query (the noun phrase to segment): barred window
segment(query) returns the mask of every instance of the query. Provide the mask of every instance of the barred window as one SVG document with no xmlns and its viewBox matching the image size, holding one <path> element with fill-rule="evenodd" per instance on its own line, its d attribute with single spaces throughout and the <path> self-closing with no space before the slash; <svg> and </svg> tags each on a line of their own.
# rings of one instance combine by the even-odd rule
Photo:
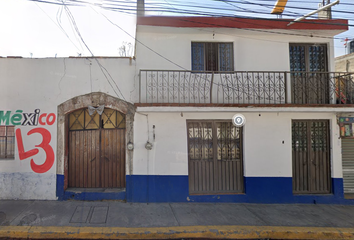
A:
<svg viewBox="0 0 354 240">
<path fill-rule="evenodd" d="M 300 71 L 321 72 L 327 72 L 328 68 L 327 61 L 327 46 L 324 44 L 307 44 L 291 43 L 289 47 L 290 61 L 290 71 L 296 71 L 296 72 Z"/>
<path fill-rule="evenodd" d="M 192 71 L 234 71 L 233 60 L 233 43 L 221 43 L 199 42 L 192 42 L 191 48 L 192 58 Z"/>
<path fill-rule="evenodd" d="M 14 159 L 15 138 L 14 133 L 14 126 L 0 126 L 0 159 Z"/>
<path fill-rule="evenodd" d="M 326 44 L 291 43 L 289 46 L 289 53 L 291 77 L 292 103 L 299 104 L 326 104 L 330 103 L 332 88 L 330 85 L 330 75 L 327 73 L 328 69 L 327 48 Z M 341 101 L 346 97 L 344 96 L 342 100 L 338 99 Z"/>
</svg>

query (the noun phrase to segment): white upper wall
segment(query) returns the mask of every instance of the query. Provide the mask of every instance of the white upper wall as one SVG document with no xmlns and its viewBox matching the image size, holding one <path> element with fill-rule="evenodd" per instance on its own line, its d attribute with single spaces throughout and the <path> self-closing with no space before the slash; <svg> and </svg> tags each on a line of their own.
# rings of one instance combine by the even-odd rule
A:
<svg viewBox="0 0 354 240">
<path fill-rule="evenodd" d="M 97 61 L 92 58 L 45 58 L 41 59 L 7 58 L 0 58 L 0 74 L 2 87 L 0 88 L 1 110 L 10 110 L 19 107 L 24 107 L 29 108 L 38 107 L 39 103 L 43 107 L 47 106 L 56 110 L 56 106 L 74 97 L 92 92 L 102 92 L 122 99 L 117 87 L 117 85 L 127 101 L 131 103 L 134 99 L 131 96 L 131 91 L 134 87 L 134 83 L 133 79 L 135 70 L 134 61 L 127 58 L 98 58 Z M 98 61 L 103 68 L 99 68 Z M 108 78 L 113 88 L 109 84 L 107 78 Z M 115 91 L 120 95 L 118 97 Z"/>
<path fill-rule="evenodd" d="M 233 42 L 234 46 L 234 67 L 235 71 L 289 71 L 289 43 L 318 43 L 327 44 L 329 51 L 328 57 L 329 61 L 329 71 L 334 71 L 334 52 L 333 41 L 327 37 L 306 37 L 301 35 L 310 35 L 312 33 L 306 30 L 288 31 L 283 30 L 281 34 L 279 30 L 272 30 L 272 32 L 279 32 L 279 34 L 262 32 L 255 29 L 250 30 L 215 28 L 185 28 L 137 25 L 137 31 L 136 56 L 138 69 L 159 70 L 191 70 L 191 42 L 197 41 L 210 42 Z M 325 35 L 325 31 L 314 35 Z"/>
</svg>

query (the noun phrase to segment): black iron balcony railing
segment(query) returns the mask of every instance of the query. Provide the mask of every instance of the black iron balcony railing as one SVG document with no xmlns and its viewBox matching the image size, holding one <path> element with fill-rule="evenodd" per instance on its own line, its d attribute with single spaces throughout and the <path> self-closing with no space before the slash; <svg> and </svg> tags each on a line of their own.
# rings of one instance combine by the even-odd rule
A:
<svg viewBox="0 0 354 240">
<path fill-rule="evenodd" d="M 290 72 L 291 85 L 291 89 L 292 103 L 299 104 L 354 104 L 354 73 L 326 72 Z"/>
<path fill-rule="evenodd" d="M 318 72 L 250 72 L 246 71 L 234 72 L 206 72 L 163 70 L 140 70 L 140 76 L 139 103 L 162 104 L 291 104 L 354 104 L 354 73 Z"/>
</svg>

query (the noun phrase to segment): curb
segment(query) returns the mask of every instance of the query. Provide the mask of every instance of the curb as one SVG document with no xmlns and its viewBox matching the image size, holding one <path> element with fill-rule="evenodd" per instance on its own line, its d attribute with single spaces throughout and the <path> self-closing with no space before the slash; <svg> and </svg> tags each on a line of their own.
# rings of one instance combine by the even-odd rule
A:
<svg viewBox="0 0 354 240">
<path fill-rule="evenodd" d="M 32 226 L 0 226 L 0 238 L 58 239 L 171 239 L 194 238 L 229 239 L 258 239 L 262 238 L 279 239 L 354 239 L 354 228 L 296 227 L 248 226 L 189 226 L 167 227 L 145 228 L 131 228 L 109 227 L 54 227 Z"/>
</svg>

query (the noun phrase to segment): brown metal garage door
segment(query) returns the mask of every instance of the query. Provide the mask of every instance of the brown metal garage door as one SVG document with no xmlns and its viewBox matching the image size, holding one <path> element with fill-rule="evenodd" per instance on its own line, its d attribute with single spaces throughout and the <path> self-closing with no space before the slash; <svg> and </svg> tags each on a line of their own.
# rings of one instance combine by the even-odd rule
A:
<svg viewBox="0 0 354 240">
<path fill-rule="evenodd" d="M 96 111 L 91 117 L 86 109 L 81 109 L 74 112 L 69 115 L 69 150 L 68 183 L 69 187 L 90 188 L 125 188 L 125 116 L 119 112 L 111 109 L 105 109 L 101 116 Z"/>
</svg>

